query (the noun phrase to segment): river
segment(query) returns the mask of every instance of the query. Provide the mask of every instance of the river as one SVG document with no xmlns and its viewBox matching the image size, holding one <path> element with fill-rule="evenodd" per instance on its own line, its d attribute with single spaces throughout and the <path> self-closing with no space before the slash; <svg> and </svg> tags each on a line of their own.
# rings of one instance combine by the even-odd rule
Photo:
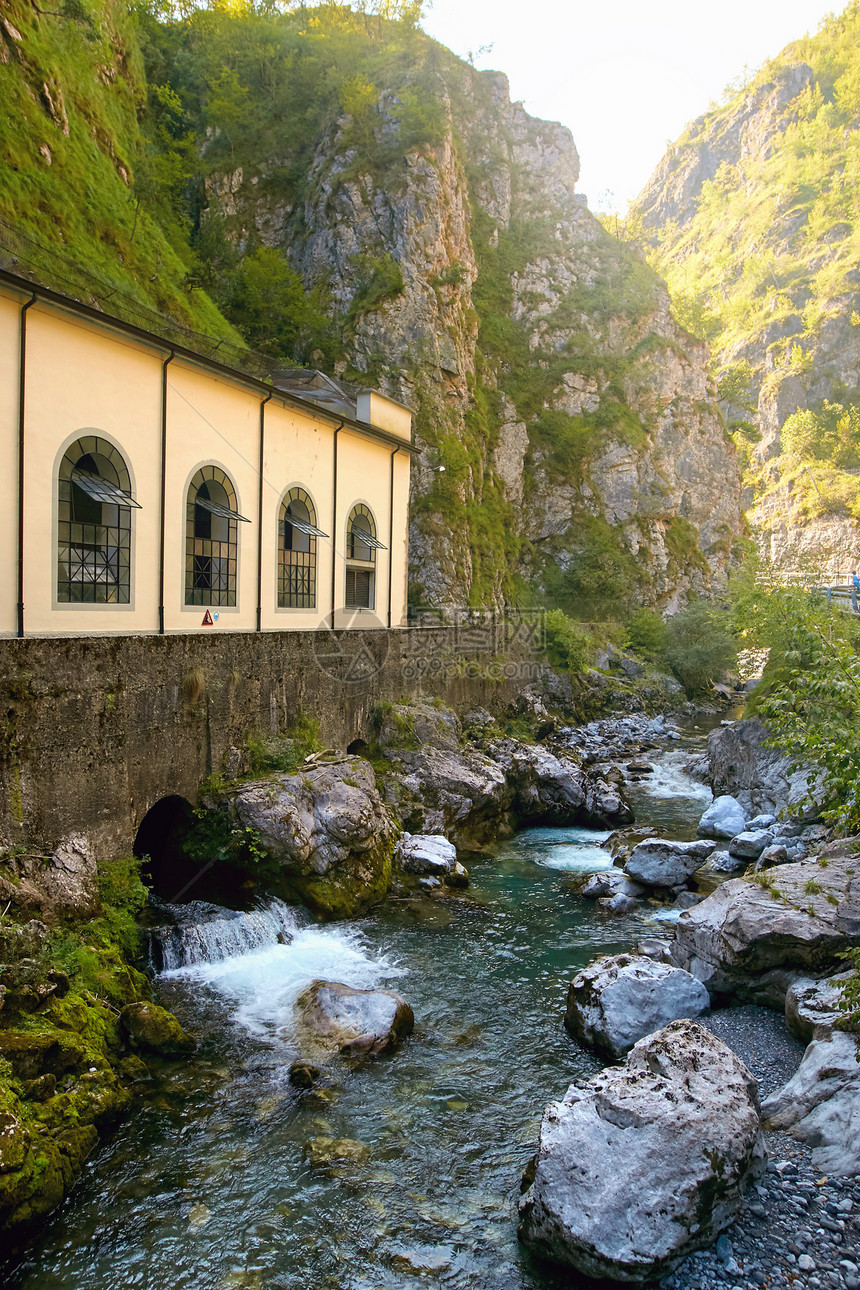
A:
<svg viewBox="0 0 860 1290">
<path fill-rule="evenodd" d="M 579 828 L 532 828 L 500 847 L 497 856 L 470 863 L 471 886 L 463 898 L 389 903 L 359 922 L 321 927 L 281 909 L 275 922 L 294 919 L 292 940 L 177 969 L 158 978 L 162 999 L 202 1041 L 194 1059 L 176 1063 L 88 1167 L 9 1281 L 10 1290 L 325 1290 L 387 1290 L 430 1284 L 486 1290 L 553 1290 L 576 1282 L 533 1262 L 516 1240 L 516 1205 L 522 1171 L 534 1149 L 543 1108 L 575 1079 L 590 1076 L 600 1064 L 570 1041 L 561 1023 L 570 976 L 599 952 L 618 952 L 659 929 L 666 912 L 649 904 L 629 916 L 611 917 L 571 892 L 571 876 L 611 864 L 601 833 Z M 291 1026 L 293 1000 L 315 976 L 397 989 L 416 1012 L 416 1032 L 396 1054 L 352 1070 L 335 1062 L 321 1094 L 296 1094 L 287 1081 L 287 1065 L 297 1054 Z M 665 837 L 690 838 L 711 793 L 682 772 L 692 747 L 701 747 L 704 728 L 649 756 L 657 769 L 651 780 L 630 787 L 639 824 L 654 823 Z M 320 1174 L 306 1165 L 302 1148 L 314 1136 L 355 1140 L 366 1147 L 366 1158 Z"/>
</svg>

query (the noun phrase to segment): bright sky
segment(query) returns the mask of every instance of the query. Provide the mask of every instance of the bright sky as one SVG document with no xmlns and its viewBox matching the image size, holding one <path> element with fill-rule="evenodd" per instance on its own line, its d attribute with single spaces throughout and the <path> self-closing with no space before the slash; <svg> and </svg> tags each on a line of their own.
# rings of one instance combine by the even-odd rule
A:
<svg viewBox="0 0 860 1290">
<path fill-rule="evenodd" d="M 480 68 L 495 68 L 508 74 L 513 100 L 520 99 L 532 115 L 560 121 L 571 129 L 581 158 L 580 191 L 587 195 L 592 209 L 625 211 L 663 155 L 667 144 L 680 134 L 687 122 L 702 114 L 746 68 L 755 69 L 792 41 L 816 30 L 824 14 L 843 9 L 840 0 L 656 0 L 470 0 L 434 0 L 422 24 L 429 33 Z"/>
</svg>

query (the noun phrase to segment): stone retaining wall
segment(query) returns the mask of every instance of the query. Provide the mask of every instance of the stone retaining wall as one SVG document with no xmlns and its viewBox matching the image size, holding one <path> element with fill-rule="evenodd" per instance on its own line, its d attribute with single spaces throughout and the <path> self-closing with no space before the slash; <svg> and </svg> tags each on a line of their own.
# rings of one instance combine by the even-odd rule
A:
<svg viewBox="0 0 860 1290">
<path fill-rule="evenodd" d="M 454 706 L 479 704 L 499 711 L 530 679 L 535 663 L 499 664 L 489 654 L 465 650 L 452 627 L 369 631 L 103 637 L 0 641 L 0 662 L 7 695 L 0 750 L 3 797 L 0 809 L 0 848 L 17 847 L 47 855 L 73 832 L 86 833 L 94 857 L 130 853 L 142 817 L 160 798 L 177 793 L 194 803 L 201 779 L 228 766 L 232 749 L 243 748 L 250 733 L 285 733 L 301 714 L 318 719 L 324 741 L 339 748 L 368 735 L 375 703 L 422 695 L 439 696 Z"/>
</svg>

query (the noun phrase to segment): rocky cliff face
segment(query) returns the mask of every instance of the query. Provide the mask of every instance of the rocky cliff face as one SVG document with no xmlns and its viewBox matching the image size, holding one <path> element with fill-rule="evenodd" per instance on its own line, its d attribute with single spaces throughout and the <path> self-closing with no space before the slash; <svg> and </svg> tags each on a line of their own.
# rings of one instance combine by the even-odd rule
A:
<svg viewBox="0 0 860 1290">
<path fill-rule="evenodd" d="M 831 575 L 851 567 L 860 537 L 860 493 L 856 434 L 842 435 L 840 445 L 783 440 L 786 419 L 805 413 L 812 428 L 830 400 L 848 413 L 860 403 L 860 350 L 857 203 L 860 107 L 860 11 L 851 5 L 841 17 L 827 19 L 820 32 L 787 48 L 723 105 L 696 120 L 670 148 L 635 204 L 629 228 L 641 237 L 657 270 L 665 273 L 679 316 L 711 341 L 725 411 L 748 466 L 744 502 L 764 553 L 784 568 L 798 570 L 813 564 Z"/>
<path fill-rule="evenodd" d="M 412 578 L 417 600 L 438 604 L 499 604 L 516 596 L 525 582 L 576 602 L 636 601 L 670 606 L 721 581 L 741 528 L 739 471 L 733 446 L 724 432 L 707 370 L 708 350 L 673 322 L 665 287 L 646 265 L 607 234 L 575 191 L 579 161 L 570 133 L 559 125 L 536 120 L 511 101 L 505 76 L 475 71 L 452 59 L 438 72 L 433 92 L 445 110 L 437 141 L 396 152 L 403 119 L 398 91 L 383 92 L 374 107 L 372 148 L 356 147 L 354 118 L 345 113 L 314 142 L 309 181 L 296 202 L 266 182 L 278 162 L 275 145 L 258 170 L 210 175 L 208 219 L 217 204 L 228 213 L 237 238 L 257 237 L 286 254 L 310 285 L 323 284 L 346 323 L 345 379 L 378 384 L 413 407 L 420 456 L 413 470 Z M 397 158 L 381 170 L 368 152 Z"/>
</svg>

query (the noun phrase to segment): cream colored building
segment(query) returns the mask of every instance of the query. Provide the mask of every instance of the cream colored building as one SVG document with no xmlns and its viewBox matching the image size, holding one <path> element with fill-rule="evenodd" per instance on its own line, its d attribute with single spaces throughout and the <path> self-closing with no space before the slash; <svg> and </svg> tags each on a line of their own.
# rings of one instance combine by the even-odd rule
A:
<svg viewBox="0 0 860 1290">
<path fill-rule="evenodd" d="M 3 549 L 9 554 L 0 571 L 0 634 L 7 636 L 282 630 L 334 627 L 396 627 L 405 623 L 411 422 L 409 409 L 373 391 L 351 392 L 317 373 L 301 372 L 267 384 L 4 272 L 0 272 L 0 440 L 3 446 Z"/>
</svg>

